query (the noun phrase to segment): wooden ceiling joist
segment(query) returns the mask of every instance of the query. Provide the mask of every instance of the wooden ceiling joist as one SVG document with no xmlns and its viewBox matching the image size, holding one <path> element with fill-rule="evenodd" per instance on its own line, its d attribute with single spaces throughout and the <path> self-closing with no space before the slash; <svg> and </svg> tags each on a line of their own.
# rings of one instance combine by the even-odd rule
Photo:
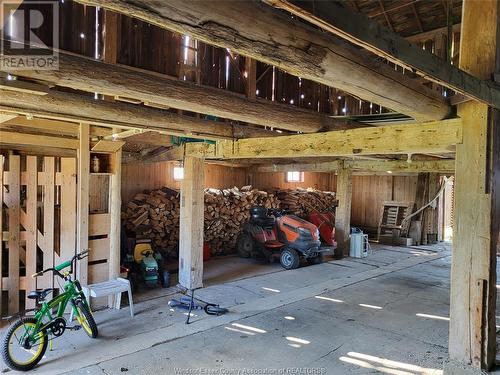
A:
<svg viewBox="0 0 500 375">
<path fill-rule="evenodd" d="M 38 135 L 15 132 L 0 131 L 0 145 L 14 145 L 37 146 L 55 148 L 78 149 L 79 145 L 79 141 L 76 139 Z"/>
<path fill-rule="evenodd" d="M 410 125 L 397 125 L 373 128 L 355 129 L 312 134 L 303 134 L 264 139 L 257 138 L 234 141 L 219 141 L 214 145 L 192 143 L 186 145 L 186 154 L 194 156 L 202 156 L 206 158 L 225 159 L 256 158 L 332 157 L 344 157 L 368 155 L 419 154 L 449 152 L 453 146 L 462 142 L 462 124 L 459 118 L 422 124 Z"/>
<path fill-rule="evenodd" d="M 31 118 L 29 119 L 25 116 L 21 116 L 13 115 L 14 118 L 0 125 L 3 128 L 15 129 L 19 128 L 20 129 L 33 130 L 40 133 L 46 133 L 59 135 L 78 136 L 79 132 L 79 124 L 74 122 L 61 121 L 36 118 Z M 90 129 L 90 136 L 105 137 L 110 136 L 114 131 L 110 128 L 92 126 Z"/>
<path fill-rule="evenodd" d="M 348 41 L 364 48 L 395 63 L 406 67 L 417 72 L 426 78 L 489 105 L 500 109 L 500 89 L 491 82 L 482 80 L 446 62 L 435 55 L 417 46 L 371 19 L 363 14 L 355 12 L 333 1 L 320 1 L 314 3 L 314 13 L 303 8 L 303 3 L 299 6 L 295 5 L 294 1 L 284 0 L 263 0 L 266 2 L 285 10 L 314 24 Z M 415 6 L 411 3 L 417 17 Z"/>
<path fill-rule="evenodd" d="M 380 172 L 391 173 L 418 173 L 423 172 L 450 173 L 454 173 L 455 165 L 455 160 L 440 160 L 418 161 L 408 162 L 404 160 L 399 160 L 395 161 L 389 160 L 381 160 L 377 161 L 373 160 L 336 160 L 337 161 L 311 163 L 276 164 L 256 167 L 254 171 L 261 172 L 276 172 L 299 171 L 326 172 L 330 172 L 335 171 L 342 167 L 353 169 L 354 171 L 380 173 Z"/>
<path fill-rule="evenodd" d="M 159 105 L 208 115 L 223 118 L 279 129 L 304 132 L 316 132 L 323 129 L 344 129 L 365 126 L 351 121 L 331 118 L 323 114 L 289 105 L 275 103 L 265 100 L 250 100 L 240 95 L 221 89 L 198 85 L 170 78 L 168 76 L 115 64 L 109 64 L 81 56 L 71 54 L 59 53 L 59 70 L 22 70 L 9 72 L 17 76 L 51 82 L 56 85 L 89 92 L 95 92 L 113 97 L 128 98 L 138 102 L 155 103 Z"/>
<path fill-rule="evenodd" d="M 185 35 L 189 35 L 204 42 L 227 48 L 235 52 L 278 67 L 294 75 L 340 89 L 361 98 L 408 115 L 422 121 L 441 120 L 450 113 L 450 107 L 439 94 L 415 82 L 411 78 L 396 71 L 382 61 L 339 39 L 291 18 L 285 14 L 263 3 L 252 1 L 197 1 L 171 0 L 167 1 L 141 0 L 130 2 L 115 0 L 77 0 L 81 3 L 101 7 L 144 20 L 150 23 Z M 104 79 L 109 80 L 107 70 Z M 86 74 L 93 69 L 85 69 Z M 65 62 L 60 61 L 64 69 Z"/>
<path fill-rule="evenodd" d="M 141 106 L 100 100 L 94 100 L 94 98 L 65 92 L 52 91 L 44 96 L 36 96 L 29 94 L 0 89 L 0 111 L 23 114 L 41 117 L 74 122 L 85 122 L 93 125 L 128 128 L 139 128 L 166 132 L 176 135 L 207 139 L 224 139 L 273 136 L 279 133 L 264 130 L 264 129 L 226 123 L 192 117 Z"/>
</svg>

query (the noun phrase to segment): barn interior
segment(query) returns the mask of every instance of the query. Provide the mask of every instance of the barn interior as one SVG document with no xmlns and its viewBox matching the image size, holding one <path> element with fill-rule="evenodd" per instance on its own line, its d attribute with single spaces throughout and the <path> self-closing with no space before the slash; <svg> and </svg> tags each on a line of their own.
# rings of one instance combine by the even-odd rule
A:
<svg viewBox="0 0 500 375">
<path fill-rule="evenodd" d="M 124 296 L 121 311 L 110 310 L 119 298 L 91 298 L 92 306 L 106 338 L 99 349 L 86 341 L 71 361 L 65 348 L 46 354 L 52 361 L 40 362 L 39 374 L 78 371 L 149 373 L 160 370 L 171 374 L 175 363 L 192 361 L 182 348 L 203 350 L 192 334 L 206 334 L 209 339 L 218 326 L 243 336 L 225 337 L 225 352 L 240 345 L 278 347 L 278 337 L 266 338 L 266 317 L 293 304 L 307 310 L 306 298 L 324 303 L 310 314 L 315 327 L 301 326 L 301 335 L 318 338 L 313 342 L 284 334 L 290 352 L 255 352 L 269 368 L 287 365 L 272 356 L 290 356 L 298 369 L 312 365 L 306 360 L 315 345 L 325 345 L 326 354 L 313 362 L 326 373 L 467 374 L 495 371 L 497 352 L 497 254 L 500 226 L 500 6 L 497 0 L 346 0 L 178 1 L 69 0 L 2 2 L 2 47 L 0 73 L 0 291 L 0 310 L 3 318 L 37 307 L 29 292 L 52 287 L 55 295 L 64 291 L 52 274 L 31 276 L 90 248 L 89 256 L 78 261 L 74 274 L 87 291 L 123 278 L 129 282 L 138 313 L 132 318 L 127 313 L 132 298 Z M 185 314 L 165 304 L 181 292 L 230 308 L 227 314 L 184 327 Z M 279 224 L 292 216 L 317 228 L 322 244 L 319 252 L 301 253 Z M 192 368 L 259 368 L 250 356 L 234 363 L 230 358 L 245 356 L 237 351 L 230 355 L 193 361 Z M 350 337 L 363 348 L 362 334 L 379 350 L 359 352 L 344 346 Z M 263 206 L 274 226 L 256 225 L 252 207 Z M 165 319 L 156 333 L 147 337 L 145 320 Z M 123 344 L 111 342 L 123 327 L 131 329 Z M 154 365 L 137 365 L 139 353 L 152 355 Z M 286 324 L 308 318 L 297 312 L 285 316 Z M 44 22 L 35 28 L 26 14 L 38 13 Z M 337 306 L 346 302 L 357 308 L 340 312 Z M 397 315 L 392 316 L 388 305 L 399 301 Z M 380 327 L 385 333 L 367 332 L 365 327 Z M 239 319 L 255 319 L 251 326 L 238 323 Z M 397 350 L 410 337 L 404 355 Z M 420 299 L 403 302 L 415 291 Z M 260 233 L 277 237 L 260 241 Z"/>
</svg>

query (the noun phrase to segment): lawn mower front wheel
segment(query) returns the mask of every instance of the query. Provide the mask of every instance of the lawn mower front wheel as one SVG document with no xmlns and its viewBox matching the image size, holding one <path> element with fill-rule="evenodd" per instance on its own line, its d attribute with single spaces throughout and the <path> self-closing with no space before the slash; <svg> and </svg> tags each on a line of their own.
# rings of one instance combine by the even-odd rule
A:
<svg viewBox="0 0 500 375">
<path fill-rule="evenodd" d="M 289 248 L 286 248 L 282 250 L 280 257 L 280 262 L 281 266 L 287 270 L 295 269 L 299 267 L 300 261 L 300 257 L 297 251 L 293 249 Z"/>
</svg>

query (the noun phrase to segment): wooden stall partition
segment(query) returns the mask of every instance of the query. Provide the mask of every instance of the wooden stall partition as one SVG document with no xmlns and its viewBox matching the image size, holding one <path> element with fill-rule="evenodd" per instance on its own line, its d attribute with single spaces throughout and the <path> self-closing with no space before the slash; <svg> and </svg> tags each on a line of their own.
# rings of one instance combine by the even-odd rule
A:
<svg viewBox="0 0 500 375">
<path fill-rule="evenodd" d="M 75 200 L 76 192 L 76 160 L 72 158 L 64 158 L 10 155 L 2 160 L 0 171 L 1 201 L 2 211 L 0 223 L 1 233 L 1 258 L 9 260 L 2 263 L 2 277 L 0 283 L 2 292 L 1 309 L 2 315 L 9 315 L 33 306 L 33 301 L 25 299 L 28 292 L 35 289 L 35 280 L 30 276 L 35 272 L 51 267 L 72 257 L 75 252 L 76 228 Z M 58 289 L 59 285 L 55 283 L 52 275 L 48 274 L 36 279 L 37 288 L 52 287 Z"/>
</svg>

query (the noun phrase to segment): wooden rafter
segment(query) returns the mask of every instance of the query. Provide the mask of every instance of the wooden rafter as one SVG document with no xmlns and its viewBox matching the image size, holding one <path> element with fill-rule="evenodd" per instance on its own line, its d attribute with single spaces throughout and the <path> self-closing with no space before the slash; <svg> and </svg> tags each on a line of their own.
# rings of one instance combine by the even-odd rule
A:
<svg viewBox="0 0 500 375">
<path fill-rule="evenodd" d="M 390 20 L 388 13 L 387 13 L 383 4 L 382 0 L 378 0 L 379 5 L 381 9 L 383 15 L 389 28 L 392 30 L 390 31 L 394 31 L 394 28 Z"/>
<path fill-rule="evenodd" d="M 421 20 L 415 5 L 414 3 L 411 3 L 411 7 L 414 15 L 420 32 L 422 32 L 424 31 Z"/>
<path fill-rule="evenodd" d="M 496 108 L 500 108 L 500 90 L 493 82 L 477 78 L 454 65 L 444 64 L 443 60 L 429 52 L 410 44 L 406 39 L 388 30 L 373 20 L 362 14 L 354 12 L 334 2 L 318 2 L 315 8 L 317 16 L 309 10 L 295 5 L 290 0 L 264 0 L 274 6 L 288 11 L 324 29 L 395 63 L 417 72 L 420 76 Z M 439 29 L 442 31 L 446 32 L 446 29 Z"/>
<path fill-rule="evenodd" d="M 130 2 L 115 0 L 79 0 L 80 3 L 103 7 L 144 20 L 157 26 L 193 37 L 204 42 L 227 48 L 236 53 L 254 58 L 277 67 L 297 76 L 340 89 L 361 98 L 408 115 L 422 121 L 438 120 L 447 116 L 450 109 L 445 100 L 433 91 L 414 82 L 411 78 L 396 71 L 379 59 L 368 56 L 357 48 L 330 36 L 269 7 L 262 3 L 251 1 L 238 2 L 230 1 L 200 2 L 186 2 L 182 0 L 171 0 L 164 2 L 149 0 L 141 0 Z"/>
<path fill-rule="evenodd" d="M 264 100 L 250 100 L 243 96 L 216 88 L 197 85 L 171 78 L 164 75 L 123 66 L 116 64 L 108 64 L 81 56 L 65 53 L 59 53 L 59 67 L 58 71 L 42 70 L 28 70 L 10 71 L 18 76 L 51 82 L 59 86 L 90 92 L 96 92 L 114 97 L 130 98 L 138 102 L 149 102 L 193 112 L 279 129 L 306 132 L 316 132 L 324 128 L 332 128 L 343 129 L 362 126 L 351 121 L 333 119 L 323 114 L 289 105 L 279 104 Z M 426 101 L 429 113 L 433 111 L 432 104 Z M 444 105 L 446 111 L 448 107 Z"/>
</svg>

